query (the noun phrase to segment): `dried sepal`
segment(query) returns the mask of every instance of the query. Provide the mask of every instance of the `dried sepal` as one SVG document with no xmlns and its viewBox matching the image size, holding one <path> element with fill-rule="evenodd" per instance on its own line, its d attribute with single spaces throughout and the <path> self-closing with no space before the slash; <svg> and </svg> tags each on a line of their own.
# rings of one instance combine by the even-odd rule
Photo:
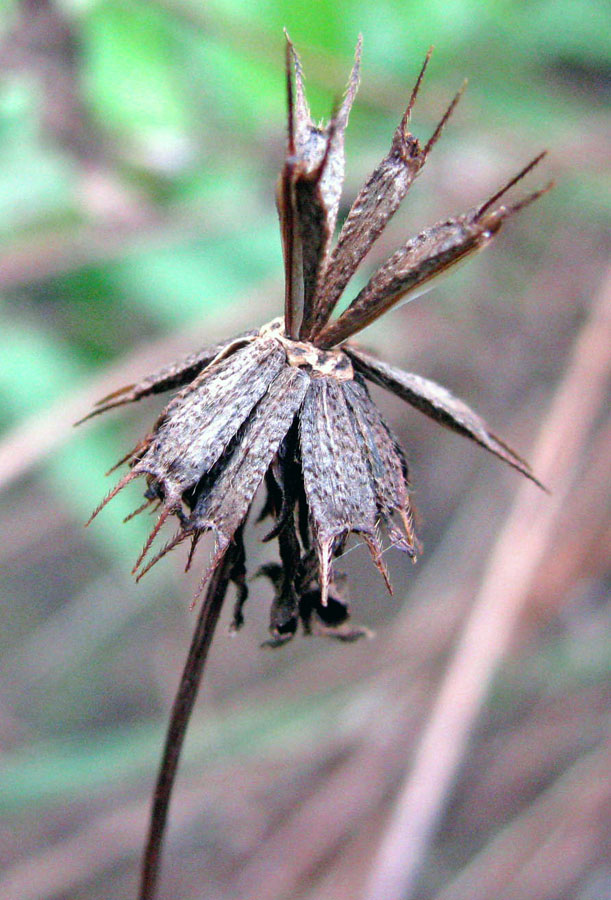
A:
<svg viewBox="0 0 611 900">
<path fill-rule="evenodd" d="M 392 392 L 428 416 L 452 430 L 471 439 L 519 471 L 539 486 L 543 487 L 532 472 L 528 464 L 501 440 L 489 431 L 485 421 L 466 404 L 437 383 L 421 376 L 398 369 L 353 346 L 346 346 L 345 351 L 351 358 L 356 370 L 360 372 L 368 379 Z"/>
<path fill-rule="evenodd" d="M 147 396 L 182 387 L 192 382 L 202 370 L 222 356 L 225 357 L 253 339 L 257 334 L 257 330 L 250 330 L 238 336 L 201 349 L 180 361 L 166 366 L 154 373 L 143 378 L 140 382 L 124 386 L 97 401 L 94 410 L 75 423 L 77 425 L 95 416 L 114 408 L 136 402 Z"/>
<path fill-rule="evenodd" d="M 461 96 L 464 86 L 453 99 L 428 143 L 423 147 L 408 127 L 415 102 L 432 51 L 429 50 L 412 92 L 406 111 L 394 134 L 389 152 L 370 176 L 356 198 L 342 227 L 335 247 L 330 255 L 318 293 L 315 318 L 311 334 L 318 344 L 317 336 L 326 324 L 345 288 L 363 259 L 397 210 L 421 169 Z"/>
<path fill-rule="evenodd" d="M 92 514 L 88 524 L 114 496 L 136 477 L 146 475 L 148 482 L 147 497 L 157 496 L 162 502 L 160 514 L 134 566 L 134 572 L 139 568 L 159 531 L 169 516 L 180 512 L 184 493 L 195 488 L 199 481 L 218 461 L 254 406 L 283 367 L 284 353 L 275 341 L 261 339 L 247 345 L 204 371 L 169 403 L 159 418 L 152 432 L 137 448 L 139 455 L 131 460 L 131 471 L 125 475 Z"/>
<path fill-rule="evenodd" d="M 506 219 L 538 198 L 550 188 L 551 184 L 528 195 L 513 205 L 493 207 L 503 194 L 537 165 L 546 154 L 540 154 L 488 200 L 464 214 L 438 223 L 423 231 L 400 248 L 381 266 L 338 319 L 329 323 L 316 335 L 317 346 L 328 348 L 341 343 L 370 324 L 398 303 L 417 295 L 430 286 L 432 280 L 447 273 L 449 269 L 473 253 L 486 247 L 498 232 Z"/>
</svg>

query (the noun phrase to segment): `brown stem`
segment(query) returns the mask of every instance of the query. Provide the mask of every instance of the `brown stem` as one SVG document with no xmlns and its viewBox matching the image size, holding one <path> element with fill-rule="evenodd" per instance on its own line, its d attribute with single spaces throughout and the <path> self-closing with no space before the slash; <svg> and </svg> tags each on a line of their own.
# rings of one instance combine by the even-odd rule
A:
<svg viewBox="0 0 611 900">
<path fill-rule="evenodd" d="M 184 739 L 201 680 L 204 667 L 229 583 L 235 552 L 231 546 L 212 576 L 204 599 L 172 710 L 163 753 L 153 798 L 148 835 L 143 857 L 139 895 L 139 900 L 153 900 L 156 892 L 162 848 L 172 790 Z"/>
</svg>

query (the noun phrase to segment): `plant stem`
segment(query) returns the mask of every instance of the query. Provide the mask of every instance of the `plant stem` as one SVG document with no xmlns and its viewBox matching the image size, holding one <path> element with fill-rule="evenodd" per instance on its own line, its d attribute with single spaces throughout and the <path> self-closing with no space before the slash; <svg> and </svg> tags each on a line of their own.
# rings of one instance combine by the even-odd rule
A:
<svg viewBox="0 0 611 900">
<path fill-rule="evenodd" d="M 173 785 L 186 732 L 202 677 L 204 667 L 229 583 L 236 549 L 232 546 L 227 551 L 212 576 L 206 592 L 176 696 L 173 705 L 160 767 L 153 797 L 149 828 L 142 864 L 139 900 L 153 900 L 157 886 L 162 848 Z"/>
</svg>

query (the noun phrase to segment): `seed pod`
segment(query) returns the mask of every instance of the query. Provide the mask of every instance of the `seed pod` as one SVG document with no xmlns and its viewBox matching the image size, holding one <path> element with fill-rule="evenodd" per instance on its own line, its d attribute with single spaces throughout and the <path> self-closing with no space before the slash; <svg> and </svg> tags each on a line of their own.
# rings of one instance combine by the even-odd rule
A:
<svg viewBox="0 0 611 900">
<path fill-rule="evenodd" d="M 403 244 L 378 270 L 337 319 L 330 317 L 348 282 L 418 176 L 462 94 L 458 92 L 425 145 L 407 127 L 431 55 L 429 50 L 388 152 L 359 193 L 332 248 L 344 173 L 344 134 L 359 81 L 361 46 L 360 38 L 345 97 L 326 124 L 314 125 L 307 102 L 303 71 L 298 56 L 287 37 L 288 147 L 277 193 L 286 277 L 284 318 L 198 352 L 102 399 L 90 416 L 172 388 L 182 388 L 161 413 L 153 428 L 123 460 L 130 468 L 94 514 L 133 479 L 146 477 L 145 501 L 132 516 L 158 501 L 159 517 L 135 566 L 139 578 L 174 547 L 190 539 L 189 569 L 201 534 L 211 530 L 217 542 L 199 589 L 233 544 L 230 578 L 238 588 L 233 627 L 241 626 L 247 591 L 242 531 L 258 487 L 266 485 L 262 516 L 274 519 L 266 540 L 278 539 L 280 562 L 262 567 L 275 589 L 270 618 L 271 645 L 278 646 L 293 636 L 301 622 L 304 633 L 330 633 L 349 641 L 363 632 L 347 627 L 347 607 L 338 589 L 343 577 L 332 569 L 352 533 L 365 542 L 389 589 L 391 584 L 383 561 L 382 536 L 414 558 L 415 548 L 406 458 L 369 396 L 366 380 L 381 385 L 442 424 L 476 442 L 538 484 L 527 463 L 494 434 L 478 415 L 444 388 L 420 376 L 398 370 L 346 341 L 389 309 L 427 287 L 434 279 L 494 240 L 505 220 L 543 194 L 549 186 L 507 205 L 499 201 L 542 160 L 542 153 L 491 197 L 464 214 L 440 222 Z M 179 523 L 175 535 L 144 564 L 161 526 L 171 517 Z"/>
</svg>

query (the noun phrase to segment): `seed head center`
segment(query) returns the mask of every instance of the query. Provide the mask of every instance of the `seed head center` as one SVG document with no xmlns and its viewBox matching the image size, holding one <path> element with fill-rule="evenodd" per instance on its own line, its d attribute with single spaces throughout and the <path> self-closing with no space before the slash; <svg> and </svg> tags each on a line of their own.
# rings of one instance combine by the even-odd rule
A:
<svg viewBox="0 0 611 900">
<path fill-rule="evenodd" d="M 271 336 L 283 346 L 289 366 L 306 368 L 312 377 L 330 376 L 341 382 L 353 380 L 354 372 L 352 364 L 348 356 L 339 349 L 324 350 L 307 341 L 296 341 L 288 338 L 285 333 L 284 321 L 280 316 L 265 325 L 260 330 L 260 336 Z"/>
</svg>

